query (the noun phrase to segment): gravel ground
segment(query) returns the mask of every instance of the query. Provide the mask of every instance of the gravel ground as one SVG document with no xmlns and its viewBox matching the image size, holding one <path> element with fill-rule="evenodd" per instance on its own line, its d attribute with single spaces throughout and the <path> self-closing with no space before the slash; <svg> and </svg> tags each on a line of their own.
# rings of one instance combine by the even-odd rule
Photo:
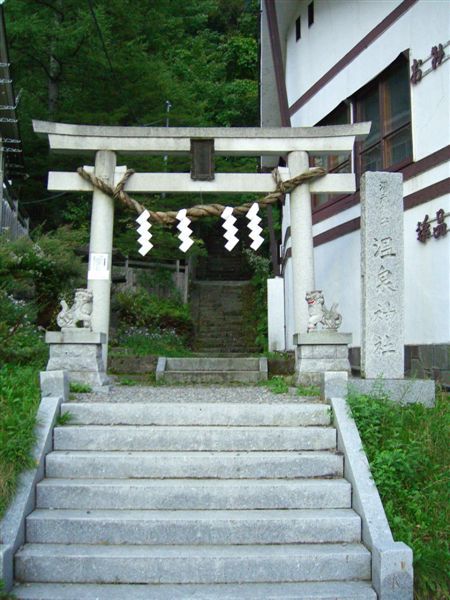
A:
<svg viewBox="0 0 450 600">
<path fill-rule="evenodd" d="M 176 402 L 250 402 L 259 403 L 314 402 L 319 399 L 313 397 L 301 397 L 297 395 L 295 388 L 291 388 L 290 392 L 283 394 L 276 394 L 261 386 L 220 386 L 216 385 L 174 386 L 123 386 L 117 385 L 109 387 L 109 392 L 101 392 L 77 394 L 71 394 L 71 400 L 78 402 Z"/>
</svg>

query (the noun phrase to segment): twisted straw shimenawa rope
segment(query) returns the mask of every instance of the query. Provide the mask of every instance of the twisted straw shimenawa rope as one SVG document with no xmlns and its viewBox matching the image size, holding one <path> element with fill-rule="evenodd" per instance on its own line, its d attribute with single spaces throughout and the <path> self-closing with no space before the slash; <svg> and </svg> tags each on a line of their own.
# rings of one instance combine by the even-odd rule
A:
<svg viewBox="0 0 450 600">
<path fill-rule="evenodd" d="M 128 169 L 120 181 L 114 188 L 99 178 L 80 167 L 76 170 L 80 176 L 107 195 L 120 202 L 126 207 L 133 210 L 139 214 L 146 210 L 150 213 L 150 222 L 167 225 L 173 224 L 176 220 L 177 211 L 151 211 L 128 195 L 123 188 L 130 177 L 134 174 L 134 170 Z M 323 168 L 315 167 L 293 178 L 282 182 L 277 169 L 272 172 L 276 185 L 276 189 L 257 202 L 261 207 L 276 203 L 284 194 L 289 193 L 299 185 L 325 175 L 327 171 Z M 220 216 L 226 206 L 218 204 L 209 204 L 207 205 L 196 205 L 187 209 L 187 217 L 194 219 L 209 216 Z M 238 215 L 245 215 L 254 202 L 249 202 L 233 208 L 233 214 Z"/>
</svg>

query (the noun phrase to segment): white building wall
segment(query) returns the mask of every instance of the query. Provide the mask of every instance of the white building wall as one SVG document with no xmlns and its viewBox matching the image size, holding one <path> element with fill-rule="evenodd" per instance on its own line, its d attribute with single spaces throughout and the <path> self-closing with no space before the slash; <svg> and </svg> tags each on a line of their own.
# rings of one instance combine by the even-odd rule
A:
<svg viewBox="0 0 450 600">
<path fill-rule="evenodd" d="M 450 232 L 447 236 L 437 239 L 431 238 L 426 243 L 422 243 L 417 240 L 415 231 L 418 221 L 423 221 L 425 214 L 429 215 L 430 219 L 434 218 L 437 210 L 443 208 L 446 212 L 450 212 L 450 194 L 445 198 L 440 198 L 418 206 L 404 213 L 405 290 L 405 344 L 417 344 L 450 343 Z M 450 230 L 450 220 L 448 216 L 446 220 Z"/>
<path fill-rule="evenodd" d="M 296 15 L 301 17 L 301 40 L 295 41 L 295 17 L 291 22 L 286 34 L 287 55 L 285 69 L 289 105 L 293 104 L 297 98 L 301 96 L 321 77 L 330 69 L 350 50 L 399 4 L 402 0 L 365 2 L 358 0 L 314 0 L 315 20 L 312 26 L 308 29 L 308 6 L 310 0 L 297 1 L 298 7 Z M 324 110 L 323 105 L 327 105 L 327 96 L 338 98 L 335 107 L 343 96 L 336 90 L 330 90 L 321 100 L 321 105 L 317 109 L 320 113 Z M 279 10 L 284 10 L 283 3 L 278 2 Z M 323 113 L 328 114 L 333 106 Z M 310 122 L 303 121 L 301 125 L 306 125 Z M 294 116 L 298 119 L 298 113 Z"/>
<path fill-rule="evenodd" d="M 413 59 L 427 59 L 433 45 L 447 42 L 450 30 L 450 4 L 439 0 L 420 0 L 405 13 L 291 117 L 292 126 L 313 126 L 339 104 L 377 76 L 404 51 L 409 51 L 410 65 Z M 288 96 L 290 106 L 365 36 L 399 5 L 401 1 L 363 2 L 352 0 L 315 0 L 315 21 L 311 28 L 307 28 L 307 6 L 310 0 L 300 0 L 296 16 L 300 13 L 302 21 L 302 39 L 295 42 L 295 16 L 281 40 L 287 43 L 286 74 Z M 431 239 L 425 244 L 419 243 L 415 229 L 426 213 L 432 218 L 440 207 L 450 213 L 450 193 L 404 212 L 405 286 L 405 344 L 450 343 L 450 234 L 439 240 Z M 360 230 L 315 247 L 316 288 L 324 290 L 326 304 L 338 302 L 343 316 L 341 331 L 352 332 L 354 347 L 360 344 Z M 413 145 L 413 160 L 417 161 L 448 145 L 450 141 L 450 59 L 411 87 L 411 110 Z M 450 177 L 450 163 L 446 162 L 404 182 L 404 192 L 406 196 Z M 357 205 L 316 224 L 313 231 L 317 235 L 359 216 L 361 207 Z M 293 310 L 289 297 L 292 273 L 289 260 L 285 273 L 286 340 L 288 348 L 292 348 Z M 287 204 L 284 211 L 283 228 L 288 226 L 289 212 Z M 450 216 L 446 222 L 450 230 Z M 429 60 L 424 70 L 432 65 Z M 445 54 L 450 55 L 450 45 Z M 283 3 L 277 3 L 280 11 Z"/>
<path fill-rule="evenodd" d="M 340 331 L 346 333 L 352 333 L 352 346 L 359 346 L 361 333 L 360 321 L 361 291 L 360 278 L 361 274 L 360 263 L 360 231 L 356 231 L 319 246 L 315 250 L 316 287 L 324 292 L 325 306 L 329 307 L 335 302 L 339 303 L 338 310 L 342 315 L 343 319 Z"/>
<path fill-rule="evenodd" d="M 448 42 L 450 35 L 450 16 L 449 3 L 438 0 L 419 0 L 358 56 L 291 117 L 291 126 L 309 126 L 315 124 L 328 114 L 344 99 L 349 97 L 377 76 L 404 51 L 410 51 L 410 60 L 428 58 L 432 45 Z M 286 79 L 288 97 L 290 106 L 319 79 L 401 2 L 396 1 L 374 2 L 315 0 L 315 22 L 309 30 L 306 25 L 306 16 L 302 19 L 305 36 L 295 42 L 295 20 L 291 25 L 287 34 Z M 450 81 L 449 74 L 450 60 L 424 78 L 419 84 L 411 86 L 411 101 L 414 160 L 418 160 L 449 144 L 450 128 Z M 308 0 L 300 2 L 302 14 L 307 12 Z M 445 52 L 450 54 L 450 45 Z"/>
</svg>

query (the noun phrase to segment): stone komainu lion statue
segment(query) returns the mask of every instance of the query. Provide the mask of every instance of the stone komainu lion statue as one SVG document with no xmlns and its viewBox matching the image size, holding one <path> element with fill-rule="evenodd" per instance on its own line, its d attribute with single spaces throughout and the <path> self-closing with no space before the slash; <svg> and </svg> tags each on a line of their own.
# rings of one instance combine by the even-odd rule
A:
<svg viewBox="0 0 450 600">
<path fill-rule="evenodd" d="M 319 323 L 322 324 L 325 329 L 337 330 L 341 324 L 342 320 L 342 315 L 336 311 L 338 304 L 333 304 L 330 309 L 327 309 L 324 303 L 324 298 L 321 290 L 314 290 L 316 291 L 307 292 L 305 298 L 308 304 L 309 321 L 308 322 L 308 332 L 316 330 Z"/>
<path fill-rule="evenodd" d="M 66 329 L 78 328 L 78 323 L 82 323 L 82 327 L 85 329 L 91 330 L 91 325 L 92 303 L 93 295 L 91 291 L 84 289 L 75 290 L 74 302 L 70 309 L 64 299 L 61 302 L 62 309 L 57 317 L 57 323 L 59 327 Z"/>
</svg>

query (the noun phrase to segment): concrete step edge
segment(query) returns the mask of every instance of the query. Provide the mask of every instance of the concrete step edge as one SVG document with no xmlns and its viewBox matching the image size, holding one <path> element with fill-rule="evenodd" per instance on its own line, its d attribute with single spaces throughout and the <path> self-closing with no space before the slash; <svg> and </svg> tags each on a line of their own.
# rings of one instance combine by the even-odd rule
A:
<svg viewBox="0 0 450 600">
<path fill-rule="evenodd" d="M 14 586 L 13 593 L 18 600 L 185 600 L 190 597 L 200 600 L 270 600 L 330 600 L 330 598 L 339 598 L 339 600 L 376 600 L 376 595 L 369 582 L 353 582 L 331 581 L 327 582 L 243 584 L 218 584 L 214 585 L 200 584 L 173 585 L 169 584 L 136 584 L 132 585 L 122 584 L 62 584 L 38 583 Z"/>
</svg>

